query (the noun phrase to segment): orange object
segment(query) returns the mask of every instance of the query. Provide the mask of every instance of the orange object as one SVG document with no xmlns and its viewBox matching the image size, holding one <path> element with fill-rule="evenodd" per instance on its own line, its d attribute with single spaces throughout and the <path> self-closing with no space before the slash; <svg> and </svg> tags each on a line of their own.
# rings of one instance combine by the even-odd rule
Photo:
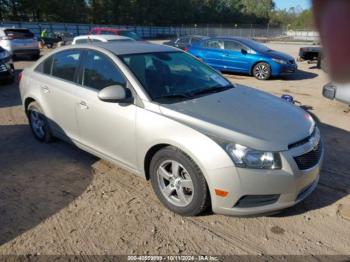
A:
<svg viewBox="0 0 350 262">
<path fill-rule="evenodd" d="M 217 196 L 226 197 L 228 194 L 228 192 L 218 189 L 215 189 L 215 192 Z"/>
</svg>

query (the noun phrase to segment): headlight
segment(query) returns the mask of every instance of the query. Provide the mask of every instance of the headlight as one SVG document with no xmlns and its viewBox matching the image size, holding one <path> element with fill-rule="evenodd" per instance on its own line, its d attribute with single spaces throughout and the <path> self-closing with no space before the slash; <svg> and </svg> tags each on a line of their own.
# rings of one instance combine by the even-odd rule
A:
<svg viewBox="0 0 350 262">
<path fill-rule="evenodd" d="M 251 149 L 241 145 L 232 143 L 224 145 L 224 148 L 231 158 L 237 167 L 247 168 L 260 169 L 281 169 L 281 159 L 279 153 L 271 152 L 265 152 Z"/>
<path fill-rule="evenodd" d="M 285 60 L 274 58 L 271 59 L 277 63 L 282 64 L 287 64 L 287 62 Z"/>
</svg>

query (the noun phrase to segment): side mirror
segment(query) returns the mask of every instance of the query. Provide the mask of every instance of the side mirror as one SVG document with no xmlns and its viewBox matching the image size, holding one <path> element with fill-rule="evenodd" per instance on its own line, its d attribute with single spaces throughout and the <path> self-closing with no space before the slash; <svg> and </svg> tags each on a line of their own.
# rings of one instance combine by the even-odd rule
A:
<svg viewBox="0 0 350 262">
<path fill-rule="evenodd" d="M 114 86 L 110 86 L 106 87 L 99 91 L 98 96 L 98 97 L 101 101 L 115 103 L 130 103 L 132 100 L 132 96 L 130 90 L 120 85 L 112 85 Z"/>
<path fill-rule="evenodd" d="M 245 55 L 249 52 L 245 49 L 241 49 L 241 53 Z"/>
</svg>

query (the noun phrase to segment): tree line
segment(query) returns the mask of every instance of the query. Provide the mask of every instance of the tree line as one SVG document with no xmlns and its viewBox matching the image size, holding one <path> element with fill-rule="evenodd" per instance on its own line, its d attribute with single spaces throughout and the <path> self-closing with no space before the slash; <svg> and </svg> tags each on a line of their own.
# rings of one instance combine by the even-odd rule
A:
<svg viewBox="0 0 350 262">
<path fill-rule="evenodd" d="M 302 12 L 298 12 L 294 10 L 276 10 L 273 0 L 0 0 L 0 21 L 21 21 L 44 22 L 86 23 L 103 24 L 112 24 L 163 25 L 224 24 L 228 25 L 237 24 L 270 24 L 273 26 L 312 26 L 312 15 L 310 10 L 306 10 Z"/>
</svg>

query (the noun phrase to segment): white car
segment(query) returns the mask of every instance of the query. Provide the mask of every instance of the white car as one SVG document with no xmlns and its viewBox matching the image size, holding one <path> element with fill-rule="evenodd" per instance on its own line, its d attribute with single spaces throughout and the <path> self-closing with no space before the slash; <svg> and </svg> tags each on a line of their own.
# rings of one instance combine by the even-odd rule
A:
<svg viewBox="0 0 350 262">
<path fill-rule="evenodd" d="M 29 56 L 35 59 L 39 58 L 40 52 L 37 40 L 34 35 L 30 30 L 22 28 L 0 28 L 0 46 L 7 51 L 14 57 L 25 56 Z"/>
<path fill-rule="evenodd" d="M 120 42 L 120 41 L 124 42 L 131 41 L 136 41 L 133 39 L 128 37 L 112 35 L 84 35 L 82 36 L 78 36 L 74 38 L 72 44 L 84 44 L 88 43 L 105 42 L 113 42 L 117 41 Z"/>
<path fill-rule="evenodd" d="M 323 144 L 317 124 L 307 112 L 279 98 L 248 87 L 232 84 L 219 73 L 187 53 L 169 46 L 135 41 L 131 42 L 103 43 L 57 48 L 23 71 L 20 82 L 21 98 L 34 135 L 39 141 L 48 142 L 55 136 L 75 144 L 84 150 L 118 165 L 135 174 L 150 180 L 156 195 L 165 206 L 176 213 L 187 216 L 196 215 L 211 207 L 214 212 L 229 215 L 249 215 L 274 212 L 297 204 L 313 192 L 318 183 L 323 157 Z"/>
</svg>

